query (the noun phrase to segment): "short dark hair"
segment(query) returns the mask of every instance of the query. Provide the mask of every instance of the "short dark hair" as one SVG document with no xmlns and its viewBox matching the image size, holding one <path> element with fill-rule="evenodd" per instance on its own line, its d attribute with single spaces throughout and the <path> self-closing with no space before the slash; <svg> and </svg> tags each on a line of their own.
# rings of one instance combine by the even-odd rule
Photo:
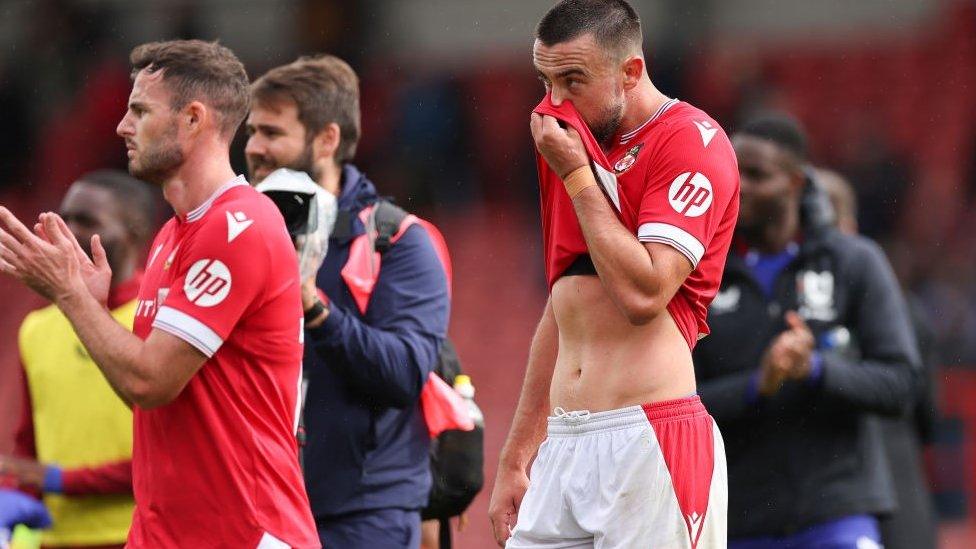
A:
<svg viewBox="0 0 976 549">
<path fill-rule="evenodd" d="M 220 115 L 221 134 L 233 136 L 249 110 L 248 77 L 243 65 L 232 51 L 216 42 L 208 42 L 200 40 L 174 40 L 142 44 L 134 48 L 129 56 L 133 69 L 132 78 L 144 69 L 151 73 L 162 71 L 162 77 L 173 92 L 171 108 L 175 110 L 181 109 L 193 100 L 198 100 L 212 107 Z"/>
<path fill-rule="evenodd" d="M 87 173 L 80 177 L 75 183 L 90 185 L 104 189 L 110 193 L 115 201 L 123 223 L 136 242 L 144 246 L 155 232 L 159 216 L 159 198 L 150 185 L 139 180 L 120 170 L 103 169 Z"/>
<path fill-rule="evenodd" d="M 547 12 L 536 27 L 536 38 L 547 47 L 574 39 L 586 33 L 593 33 L 596 42 L 605 49 L 621 57 L 636 50 L 641 52 L 642 40 L 641 22 L 637 13 L 625 0 L 563 0 Z"/>
<path fill-rule="evenodd" d="M 797 161 L 804 163 L 807 159 L 807 137 L 802 125 L 797 119 L 787 114 L 779 112 L 766 112 L 749 119 L 739 127 L 736 133 L 755 137 L 770 141 L 794 155 Z"/>
<path fill-rule="evenodd" d="M 340 130 L 340 142 L 334 158 L 338 164 L 351 161 L 354 156 L 361 134 L 359 79 L 351 67 L 343 60 L 333 55 L 304 56 L 291 63 L 271 69 L 252 84 L 252 97 L 256 103 L 272 104 L 283 99 L 290 100 L 296 105 L 299 120 L 303 124 L 309 141 L 331 123 L 336 123 Z"/>
</svg>

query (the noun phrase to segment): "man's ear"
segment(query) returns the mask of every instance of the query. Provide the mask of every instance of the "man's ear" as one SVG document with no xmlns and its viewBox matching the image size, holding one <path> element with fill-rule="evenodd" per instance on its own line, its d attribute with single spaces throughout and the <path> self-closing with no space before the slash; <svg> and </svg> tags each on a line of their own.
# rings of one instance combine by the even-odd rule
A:
<svg viewBox="0 0 976 549">
<path fill-rule="evenodd" d="M 341 141 L 341 131 L 338 125 L 334 122 L 326 125 L 314 138 L 312 142 L 312 153 L 314 162 L 318 162 L 325 161 L 334 162 L 337 151 Z"/>
<path fill-rule="evenodd" d="M 637 86 L 646 69 L 644 59 L 639 56 L 634 56 L 629 58 L 623 63 L 624 77 L 624 83 L 623 81 L 624 90 L 630 90 Z"/>
<path fill-rule="evenodd" d="M 183 120 L 186 131 L 191 135 L 196 135 L 209 119 L 212 115 L 211 111 L 200 101 L 191 101 L 184 109 L 180 116 Z"/>
</svg>

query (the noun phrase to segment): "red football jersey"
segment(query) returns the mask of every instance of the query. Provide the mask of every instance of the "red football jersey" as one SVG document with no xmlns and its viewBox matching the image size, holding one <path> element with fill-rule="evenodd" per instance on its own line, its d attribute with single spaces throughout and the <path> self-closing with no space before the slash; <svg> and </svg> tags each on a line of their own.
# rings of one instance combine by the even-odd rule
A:
<svg viewBox="0 0 976 549">
<path fill-rule="evenodd" d="M 719 286 L 739 209 L 739 175 L 734 151 L 724 131 L 704 112 L 686 103 L 673 99 L 667 102 L 648 120 L 637 128 L 618 137 L 609 151 L 594 153 L 595 140 L 569 101 L 554 106 L 547 97 L 536 107 L 535 112 L 555 116 L 576 129 L 583 137 L 599 182 L 624 224 L 640 241 L 665 243 L 672 246 L 688 258 L 694 268 L 667 307 L 690 347 L 707 332 L 707 309 Z M 576 258 L 587 251 L 573 206 L 558 176 L 540 158 L 538 162 L 547 275 L 550 288 Z"/>
<path fill-rule="evenodd" d="M 294 248 L 276 205 L 239 177 L 219 189 L 207 202 L 185 216 L 171 219 L 158 234 L 150 250 L 134 324 L 134 333 L 144 339 L 156 328 L 184 340 L 209 358 L 172 403 L 152 410 L 134 409 L 133 481 L 136 506 L 128 547 L 259 547 L 320 547 L 300 468 L 295 433 L 303 348 L 299 276 Z"/>
</svg>

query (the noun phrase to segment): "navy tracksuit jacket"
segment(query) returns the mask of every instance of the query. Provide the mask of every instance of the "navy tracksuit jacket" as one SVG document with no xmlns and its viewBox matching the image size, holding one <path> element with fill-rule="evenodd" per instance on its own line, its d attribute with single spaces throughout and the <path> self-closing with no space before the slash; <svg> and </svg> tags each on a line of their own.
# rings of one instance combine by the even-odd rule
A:
<svg viewBox="0 0 976 549">
<path fill-rule="evenodd" d="M 309 382 L 304 413 L 307 438 L 304 456 L 307 488 L 314 516 L 321 522 L 338 516 L 385 509 L 419 510 L 426 505 L 430 487 L 429 438 L 419 404 L 421 390 L 436 363 L 439 347 L 447 331 L 450 307 L 447 277 L 424 227 L 413 224 L 382 257 L 382 268 L 365 314 L 361 312 L 340 274 L 349 256 L 350 244 L 365 231 L 357 213 L 378 199 L 374 185 L 351 164 L 343 167 L 341 192 L 338 201 L 340 216 L 324 262 L 317 276 L 317 285 L 330 299 L 330 314 L 322 326 L 306 331 L 305 367 Z"/>
</svg>

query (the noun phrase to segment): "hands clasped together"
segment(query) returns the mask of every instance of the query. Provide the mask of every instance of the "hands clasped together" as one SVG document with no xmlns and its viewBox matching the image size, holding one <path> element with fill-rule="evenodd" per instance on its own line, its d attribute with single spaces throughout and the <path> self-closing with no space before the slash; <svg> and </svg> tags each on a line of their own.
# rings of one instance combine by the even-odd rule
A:
<svg viewBox="0 0 976 549">
<path fill-rule="evenodd" d="M 68 299 L 89 293 L 100 303 L 106 303 L 111 281 L 111 269 L 98 235 L 93 236 L 91 242 L 92 258 L 87 255 L 60 216 L 49 212 L 40 214 L 32 232 L 5 207 L 0 206 L 0 271 L 19 280 L 50 301 L 60 304 Z"/>
</svg>

